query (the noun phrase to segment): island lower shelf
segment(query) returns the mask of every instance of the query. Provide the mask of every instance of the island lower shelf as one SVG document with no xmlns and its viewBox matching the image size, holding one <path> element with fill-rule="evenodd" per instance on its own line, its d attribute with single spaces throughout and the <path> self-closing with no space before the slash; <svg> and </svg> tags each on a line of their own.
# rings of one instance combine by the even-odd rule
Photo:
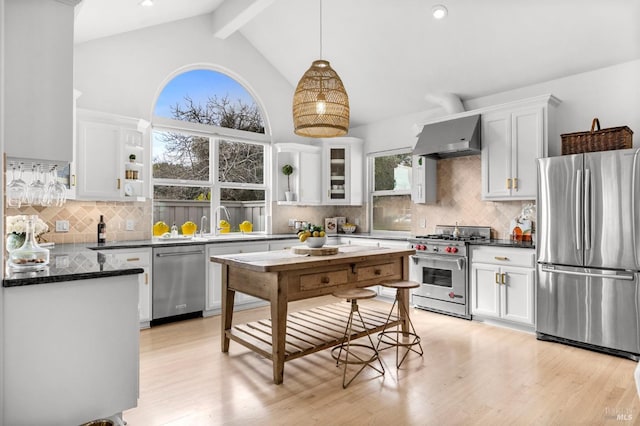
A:
<svg viewBox="0 0 640 426">
<path fill-rule="evenodd" d="M 286 325 L 285 362 L 326 349 L 331 348 L 345 341 L 344 336 L 350 310 L 350 304 L 342 302 L 301 311 L 288 313 Z M 241 344 L 258 353 L 268 359 L 272 359 L 272 324 L 270 318 L 245 324 L 233 326 L 226 334 L 228 338 Z M 389 313 L 361 302 L 358 306 L 366 325 L 366 330 L 362 327 L 358 318 L 353 324 L 354 331 L 351 336 L 351 340 L 366 336 L 366 331 L 371 334 L 384 330 Z M 392 315 L 389 321 L 391 327 L 401 323 L 396 315 Z"/>
</svg>

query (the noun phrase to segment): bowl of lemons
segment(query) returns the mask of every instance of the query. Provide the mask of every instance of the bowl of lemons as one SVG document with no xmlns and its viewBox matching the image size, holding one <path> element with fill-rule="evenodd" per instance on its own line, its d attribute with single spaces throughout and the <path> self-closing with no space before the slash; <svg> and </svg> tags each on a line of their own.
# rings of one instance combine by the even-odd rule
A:
<svg viewBox="0 0 640 426">
<path fill-rule="evenodd" d="M 354 224 L 348 223 L 344 223 L 341 228 L 343 232 L 347 233 L 348 234 L 353 233 L 356 229 L 356 225 Z"/>
<path fill-rule="evenodd" d="M 158 237 L 160 237 L 169 232 L 170 230 L 169 226 L 164 222 L 162 221 L 157 221 L 153 226 L 152 230 L 153 236 Z"/>
<path fill-rule="evenodd" d="M 298 234 L 299 241 L 305 243 L 308 247 L 313 248 L 321 248 L 326 242 L 326 236 L 324 230 L 322 226 L 309 224 L 307 228 L 299 230 L 297 236 Z"/>
<path fill-rule="evenodd" d="M 224 220 L 220 220 L 218 224 L 218 226 L 221 234 L 222 233 L 229 233 L 231 229 L 231 225 L 228 221 Z"/>
</svg>

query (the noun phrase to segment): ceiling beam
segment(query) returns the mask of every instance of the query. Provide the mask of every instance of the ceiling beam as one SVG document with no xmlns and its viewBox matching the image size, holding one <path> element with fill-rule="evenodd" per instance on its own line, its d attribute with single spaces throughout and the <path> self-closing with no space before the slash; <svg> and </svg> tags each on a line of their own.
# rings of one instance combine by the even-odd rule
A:
<svg viewBox="0 0 640 426">
<path fill-rule="evenodd" d="M 226 0 L 212 13 L 212 31 L 215 37 L 221 39 L 225 39 L 238 30 L 245 24 L 255 17 L 263 10 L 276 0 Z"/>
</svg>

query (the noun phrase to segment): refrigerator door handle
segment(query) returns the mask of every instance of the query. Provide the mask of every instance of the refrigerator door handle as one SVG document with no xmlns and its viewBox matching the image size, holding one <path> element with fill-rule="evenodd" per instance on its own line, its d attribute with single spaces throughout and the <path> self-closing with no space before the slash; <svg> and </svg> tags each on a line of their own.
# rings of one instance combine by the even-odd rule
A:
<svg viewBox="0 0 640 426">
<path fill-rule="evenodd" d="M 620 280 L 634 281 L 636 277 L 632 274 L 628 275 L 619 275 L 615 273 L 611 274 L 606 274 L 585 272 L 571 271 L 554 269 L 553 267 L 542 266 L 541 269 L 544 272 L 562 274 L 568 275 L 589 277 L 602 278 L 600 279 L 606 278 Z"/>
<path fill-rule="evenodd" d="M 578 170 L 576 173 L 576 188 L 575 211 L 575 228 L 576 248 L 579 252 L 581 249 L 581 239 L 582 233 L 580 227 L 580 211 L 582 188 L 582 171 Z"/>
<path fill-rule="evenodd" d="M 584 221 L 585 249 L 587 250 L 591 249 L 591 187 L 591 176 L 590 169 L 585 169 L 584 196 Z"/>
</svg>

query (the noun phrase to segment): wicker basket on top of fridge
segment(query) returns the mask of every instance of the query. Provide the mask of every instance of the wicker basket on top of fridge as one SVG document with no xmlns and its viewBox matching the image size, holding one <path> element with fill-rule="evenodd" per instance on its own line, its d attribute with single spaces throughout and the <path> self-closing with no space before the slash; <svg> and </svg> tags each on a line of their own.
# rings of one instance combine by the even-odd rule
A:
<svg viewBox="0 0 640 426">
<path fill-rule="evenodd" d="M 561 135 L 562 145 L 562 155 L 575 154 L 589 152 L 632 148 L 632 138 L 633 132 L 628 126 L 615 127 L 604 129 L 600 129 L 600 123 L 598 118 L 593 118 L 592 125 L 590 131 L 569 133 Z"/>
</svg>

